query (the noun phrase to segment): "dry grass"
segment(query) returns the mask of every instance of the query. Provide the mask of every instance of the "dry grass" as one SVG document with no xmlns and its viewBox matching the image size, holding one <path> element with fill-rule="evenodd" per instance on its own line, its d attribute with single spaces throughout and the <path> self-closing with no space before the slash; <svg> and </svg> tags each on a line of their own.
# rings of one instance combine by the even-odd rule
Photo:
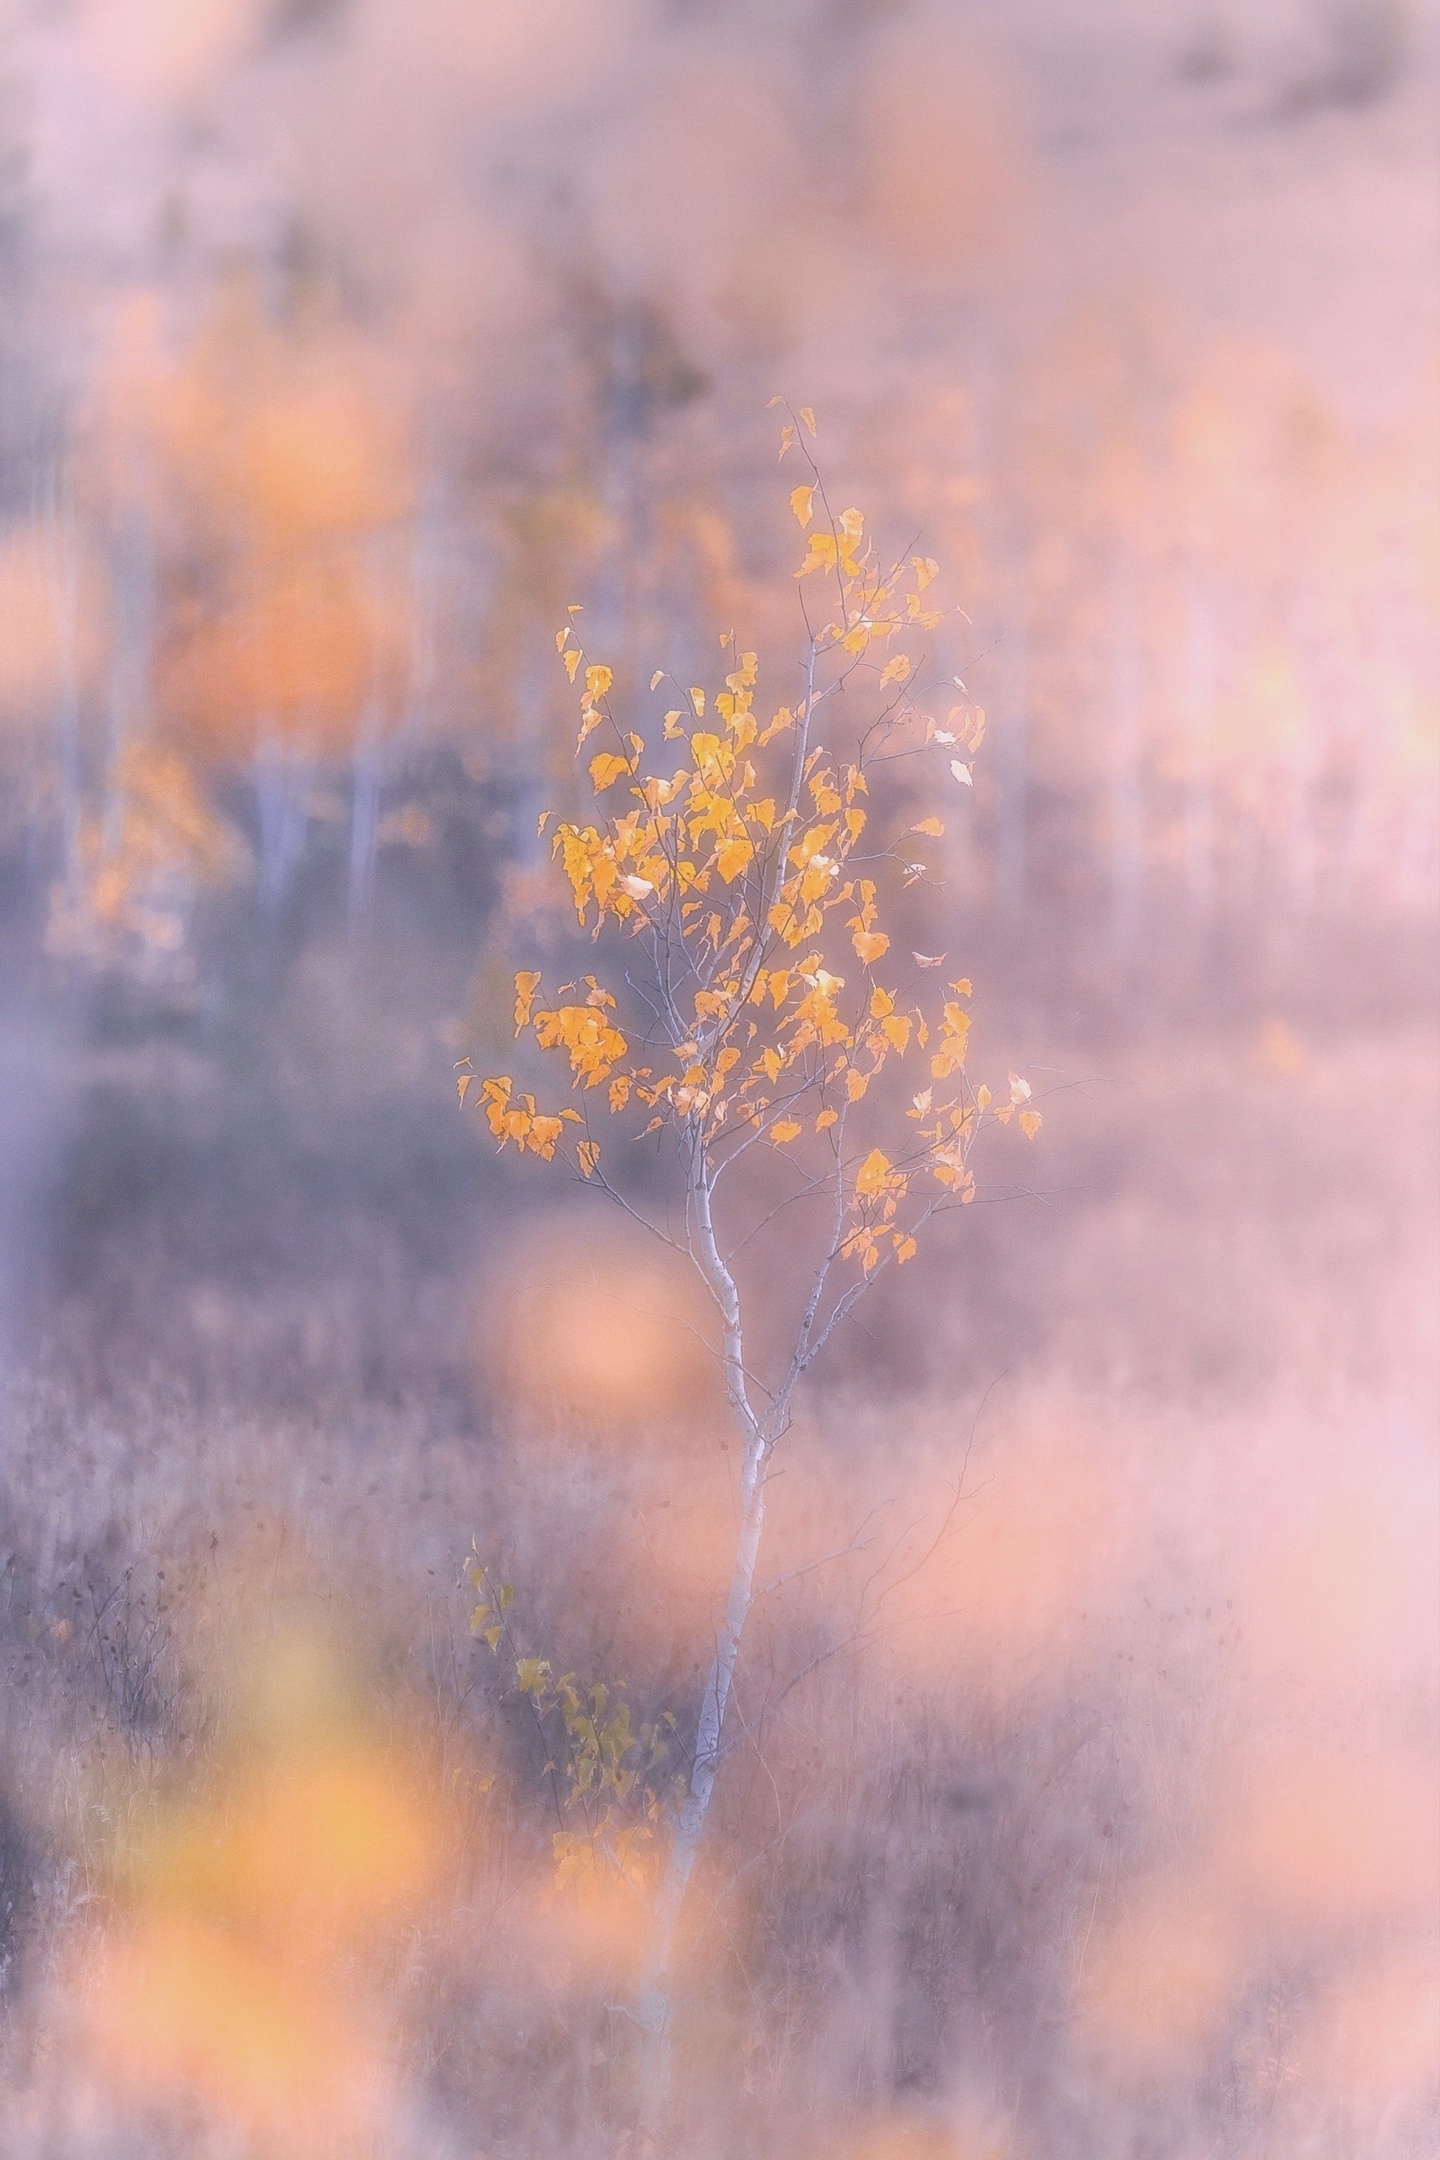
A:
<svg viewBox="0 0 1440 2160">
<path fill-rule="evenodd" d="M 690 1926 L 679 2052 L 685 2153 L 1417 2155 L 1430 2148 L 1434 1755 L 1432 1238 L 1424 1045 L 1400 1035 L 1320 1045 L 1278 1030 L 1125 1065 L 1054 1112 L 1048 1211 L 993 1207 L 931 1273 L 926 1307 L 879 1313 L 795 1445 L 778 1493 L 770 1575 L 839 1554 L 769 1596 L 747 1649 L 735 1745 Z M 14 1393 L 4 1582 L 8 2151 L 65 2155 L 204 2153 L 612 2154 L 626 2147 L 636 2057 L 625 1999 L 644 1922 L 635 1898 L 554 1896 L 541 1759 L 495 1662 L 470 1640 L 457 1571 L 472 1534 L 517 1585 L 524 1639 L 584 1675 L 627 1679 L 636 1710 L 689 1703 L 707 1634 L 730 1474 L 702 1396 L 647 1427 L 619 1401 L 586 1430 L 510 1394 L 502 1416 L 457 1406 L 471 1293 L 405 1284 L 395 1294 L 433 1348 L 437 1384 L 366 1389 L 336 1316 L 321 1414 L 266 1406 L 265 1361 L 296 1340 L 297 1310 L 277 1291 L 166 1306 L 163 1367 L 105 1329 L 98 1291 L 55 1308 L 48 1347 Z M 283 1733 L 245 1708 L 300 1642 L 330 1646 Z M 573 1362 L 608 1326 L 571 1298 L 534 1305 L 534 1361 L 557 1325 Z M 353 1819 L 354 1856 L 309 1935 L 298 1916 Z M 199 1837 L 224 1855 L 220 1889 L 162 1856 Z M 349 1766 L 307 1817 L 318 1732 Z M 178 1926 L 243 1961 L 222 1971 L 173 1949 Z M 195 2001 L 206 2045 L 154 2042 Z M 373 1896 L 408 1837 L 424 1861 Z M 262 2041 L 293 1995 L 289 2054 Z M 179 1296 L 156 1261 L 149 1295 Z"/>
</svg>

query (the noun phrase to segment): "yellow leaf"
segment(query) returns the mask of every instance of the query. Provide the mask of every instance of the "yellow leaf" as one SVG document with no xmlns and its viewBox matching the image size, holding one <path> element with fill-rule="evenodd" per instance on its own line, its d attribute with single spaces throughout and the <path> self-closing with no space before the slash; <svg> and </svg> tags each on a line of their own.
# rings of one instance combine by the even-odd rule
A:
<svg viewBox="0 0 1440 2160">
<path fill-rule="evenodd" d="M 953 1002 L 947 1002 L 943 1009 L 941 1021 L 941 1045 L 931 1060 L 932 1075 L 937 1078 L 944 1078 L 964 1068 L 966 1053 L 966 1043 L 971 1024 L 970 1016 Z"/>
<path fill-rule="evenodd" d="M 1041 1114 L 1035 1111 L 1026 1109 L 1020 1112 L 1018 1121 L 1026 1136 L 1032 1139 L 1040 1127 L 1042 1122 Z"/>
<path fill-rule="evenodd" d="M 810 533 L 807 557 L 795 574 L 797 578 L 802 578 L 818 570 L 835 567 L 838 555 L 837 544 L 834 535 L 817 531 Z"/>
<path fill-rule="evenodd" d="M 611 1111 L 617 1113 L 623 1108 L 628 1100 L 631 1088 L 631 1081 L 628 1075 L 621 1074 L 611 1081 L 608 1092 Z"/>
<path fill-rule="evenodd" d="M 779 459 L 782 460 L 796 439 L 796 431 L 792 424 L 787 423 L 782 430 Z"/>
<path fill-rule="evenodd" d="M 677 710 L 667 712 L 664 716 L 663 732 L 666 739 L 674 739 L 683 733 L 681 712 Z"/>
<path fill-rule="evenodd" d="M 799 408 L 799 416 L 813 437 L 817 435 L 816 423 L 813 408 L 806 406 Z"/>
<path fill-rule="evenodd" d="M 557 652 L 563 652 L 567 642 L 571 635 L 571 627 L 567 625 L 555 633 L 555 641 Z"/>
<path fill-rule="evenodd" d="M 471 1073 L 458 1076 L 457 1085 L 459 1103 L 463 1107 L 467 1091 L 475 1076 Z"/>
<path fill-rule="evenodd" d="M 514 1022 L 516 1034 L 529 1023 L 534 994 L 541 980 L 541 971 L 521 971 L 514 976 L 515 1001 L 514 1006 Z"/>
<path fill-rule="evenodd" d="M 769 1132 L 770 1139 L 778 1144 L 785 1144 L 797 1137 L 802 1131 L 801 1124 L 793 1119 L 781 1119 L 771 1126 Z"/>
<path fill-rule="evenodd" d="M 594 790 L 597 794 L 605 791 L 623 774 L 632 770 L 629 761 L 621 755 L 602 753 L 590 760 L 589 771 Z"/>
<path fill-rule="evenodd" d="M 615 1063 L 626 1054 L 628 1045 L 622 1033 L 612 1025 L 601 1008 L 590 1004 L 565 1006 L 535 1015 L 536 1036 L 542 1049 L 564 1048 L 569 1055 L 572 1073 L 589 1088 L 608 1078 Z"/>
<path fill-rule="evenodd" d="M 939 566 L 933 558 L 912 557 L 911 562 L 916 574 L 917 589 L 923 592 L 938 574 Z"/>
<path fill-rule="evenodd" d="M 803 529 L 809 526 L 812 516 L 812 503 L 815 490 L 813 486 L 801 485 L 792 490 L 789 498 L 792 511 Z"/>
<path fill-rule="evenodd" d="M 562 1130 L 561 1119 L 541 1114 L 532 1117 L 527 1138 L 528 1146 L 546 1161 L 553 1160 L 556 1145 Z"/>
<path fill-rule="evenodd" d="M 577 1160 L 583 1176 L 588 1179 L 592 1177 L 599 1161 L 601 1152 L 599 1143 L 588 1139 L 577 1142 Z"/>
<path fill-rule="evenodd" d="M 743 833 L 729 838 L 719 849 L 716 859 L 716 868 L 727 885 L 748 866 L 754 855 L 753 843 Z"/>
<path fill-rule="evenodd" d="M 855 1189 L 857 1196 L 871 1198 L 883 1193 L 891 1182 L 891 1164 L 889 1158 L 878 1148 L 871 1151 L 856 1174 Z"/>
<path fill-rule="evenodd" d="M 897 1237 L 894 1250 L 894 1254 L 897 1264 L 903 1265 L 914 1255 L 917 1249 L 916 1241 L 913 1236 Z"/>
<path fill-rule="evenodd" d="M 857 956 L 867 965 L 881 958 L 890 947 L 890 939 L 884 933 L 859 931 L 855 933 L 852 942 Z"/>
<path fill-rule="evenodd" d="M 537 837 L 543 833 L 546 824 L 555 813 L 551 810 L 546 810 L 541 813 L 537 821 L 536 829 Z"/>
<path fill-rule="evenodd" d="M 838 1114 L 833 1108 L 826 1108 L 819 1113 L 816 1119 L 814 1129 L 817 1133 L 836 1123 L 838 1119 Z"/>
<path fill-rule="evenodd" d="M 911 672 L 912 663 L 907 655 L 900 653 L 891 658 L 883 670 L 880 679 L 880 684 L 882 688 L 892 682 L 903 683 Z"/>
<path fill-rule="evenodd" d="M 507 1108 L 512 1086 L 510 1079 L 502 1076 L 481 1081 L 481 1093 L 486 1117 L 493 1135 L 498 1139 L 503 1149 L 507 1135 Z"/>
<path fill-rule="evenodd" d="M 916 823 L 911 829 L 912 832 L 938 838 L 944 835 L 945 827 L 942 821 L 934 817 L 930 817 Z"/>
<path fill-rule="evenodd" d="M 586 668 L 586 690 L 593 699 L 606 695 L 612 686 L 613 678 L 612 670 L 606 665 L 591 665 Z"/>
<path fill-rule="evenodd" d="M 569 679 L 573 684 L 582 655 L 581 650 L 577 647 L 571 647 L 563 652 L 563 659 Z"/>
<path fill-rule="evenodd" d="M 849 1101 L 854 1102 L 864 1096 L 868 1086 L 868 1078 L 852 1067 L 846 1075 L 846 1090 Z"/>
<path fill-rule="evenodd" d="M 986 732 L 986 718 L 983 708 L 972 703 L 952 707 L 946 715 L 950 726 L 946 731 L 936 730 L 933 739 L 941 744 L 958 743 L 973 753 L 981 746 Z M 964 690 L 964 684 L 956 677 L 957 684 Z"/>
<path fill-rule="evenodd" d="M 689 694 L 692 706 L 696 717 L 703 717 L 705 710 L 705 693 L 703 689 L 698 687 L 692 687 Z"/>
<path fill-rule="evenodd" d="M 664 671 L 660 669 L 655 670 L 650 679 L 649 687 L 652 692 L 664 678 Z"/>
<path fill-rule="evenodd" d="M 912 1024 L 908 1016 L 900 1015 L 892 1015 L 881 1021 L 881 1031 L 894 1048 L 903 1054 L 907 1048 Z"/>
</svg>

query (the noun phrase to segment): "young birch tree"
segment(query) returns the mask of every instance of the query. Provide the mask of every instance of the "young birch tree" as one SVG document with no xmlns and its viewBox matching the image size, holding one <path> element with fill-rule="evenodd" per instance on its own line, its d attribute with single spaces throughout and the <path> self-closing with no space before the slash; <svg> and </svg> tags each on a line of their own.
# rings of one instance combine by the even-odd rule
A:
<svg viewBox="0 0 1440 2160">
<path fill-rule="evenodd" d="M 714 1311 L 725 1394 L 741 1441 L 738 1534 L 713 1655 L 696 1710 L 693 1763 L 660 1881 L 638 2017 L 650 2040 L 652 2085 L 666 2083 L 675 1934 L 714 1793 L 738 1656 L 753 1604 L 769 1474 L 791 1424 L 797 1390 L 835 1333 L 886 1269 L 904 1267 L 931 1219 L 974 1198 L 971 1156 L 984 1125 L 1016 1118 L 1029 1136 L 1041 1123 L 1017 1074 L 997 1096 L 966 1077 L 969 981 L 955 978 L 933 999 L 904 987 L 944 962 L 916 952 L 906 964 L 882 926 L 883 888 L 924 879 L 917 843 L 943 837 L 942 817 L 928 814 L 891 839 L 874 838 L 874 807 L 899 760 L 937 759 L 940 788 L 968 791 L 984 715 L 967 701 L 940 724 L 919 712 L 908 689 L 916 663 L 906 644 L 940 625 L 927 596 L 938 566 L 926 556 L 882 563 L 855 508 L 834 513 L 803 435 L 814 419 L 806 408 L 783 428 L 781 455 L 798 448 L 812 475 L 789 498 L 809 545 L 797 574 L 805 636 L 798 697 L 761 723 L 756 654 L 733 649 L 721 692 L 681 691 L 650 739 L 614 710 L 612 669 L 581 650 L 572 620 L 555 638 L 569 676 L 581 684 L 579 744 L 600 809 L 592 823 L 560 822 L 552 842 L 580 922 L 617 961 L 613 988 L 591 973 L 545 997 L 538 971 L 515 975 L 515 1030 L 569 1066 L 571 1101 L 545 1109 L 508 1076 L 477 1076 L 463 1060 L 458 1092 L 476 1102 L 499 1146 L 567 1165 L 693 1264 Z M 793 1336 L 774 1369 L 758 1370 L 746 1326 L 757 1294 L 756 1236 L 798 1207 L 809 1244 Z M 683 1203 L 665 1223 L 650 1221 L 634 1200 L 616 1137 L 668 1136 Z M 922 1069 L 900 1090 L 887 1067 L 918 1056 Z M 741 1164 L 768 1149 L 774 1176 L 746 1178 Z"/>
</svg>

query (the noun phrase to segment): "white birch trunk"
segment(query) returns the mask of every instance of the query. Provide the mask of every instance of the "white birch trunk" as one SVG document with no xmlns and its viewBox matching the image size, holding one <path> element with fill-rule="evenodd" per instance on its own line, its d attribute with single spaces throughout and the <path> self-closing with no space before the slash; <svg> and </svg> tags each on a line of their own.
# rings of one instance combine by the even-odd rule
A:
<svg viewBox="0 0 1440 2160">
<path fill-rule="evenodd" d="M 639 2021 L 645 2034 L 644 2113 L 646 2129 L 658 2133 L 668 2108 L 670 2084 L 672 1965 L 679 1920 L 705 1829 L 720 1762 L 725 1721 L 742 1637 L 754 1600 L 754 1580 L 764 1522 L 766 1465 L 783 1417 L 783 1400 L 762 1420 L 751 1405 L 745 1365 L 743 1318 L 738 1287 L 721 1253 L 715 1231 L 707 1169 L 698 1139 L 690 1189 L 691 1251 L 723 1322 L 722 1367 L 727 1398 L 744 1440 L 739 1525 L 725 1607 L 700 1704 L 693 1766 L 656 1904 L 650 1947 L 639 1990 Z"/>
</svg>

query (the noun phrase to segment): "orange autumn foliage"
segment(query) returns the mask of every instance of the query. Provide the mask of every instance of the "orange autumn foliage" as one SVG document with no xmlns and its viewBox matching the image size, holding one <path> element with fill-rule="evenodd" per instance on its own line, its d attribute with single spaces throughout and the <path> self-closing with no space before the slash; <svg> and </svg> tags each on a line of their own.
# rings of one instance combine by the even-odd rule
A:
<svg viewBox="0 0 1440 2160">
<path fill-rule="evenodd" d="M 916 1232 L 938 1209 L 973 1197 L 972 1149 L 983 1123 L 1017 1117 L 1028 1136 L 1040 1126 L 1027 1083 L 1015 1074 L 998 1096 L 966 1077 L 969 980 L 955 979 L 935 1011 L 876 976 L 893 943 L 879 921 L 886 874 L 909 886 L 927 875 L 909 839 L 944 837 L 944 819 L 928 814 L 895 839 L 875 841 L 870 786 L 895 761 L 939 752 L 959 785 L 971 784 L 958 753 L 979 747 L 984 714 L 965 704 L 940 725 L 920 713 L 906 687 L 917 665 L 899 641 L 934 629 L 943 619 L 925 597 L 938 566 L 926 556 L 884 564 L 856 508 L 832 514 L 818 471 L 789 501 L 809 540 L 796 579 L 823 578 L 826 620 L 811 619 L 802 698 L 766 717 L 755 708 L 760 665 L 754 651 L 737 652 L 718 692 L 689 686 L 644 733 L 617 717 L 612 668 L 587 659 L 570 620 L 555 636 L 569 679 L 581 683 L 578 752 L 597 735 L 611 746 L 591 754 L 587 769 L 597 799 L 625 783 L 626 806 L 556 827 L 551 844 L 582 927 L 626 941 L 627 1008 L 592 974 L 540 1005 L 540 972 L 516 974 L 515 1031 L 567 1060 L 578 1104 L 548 1110 L 506 1074 L 480 1077 L 474 1096 L 499 1146 L 570 1161 L 583 1177 L 609 1186 L 602 1161 L 605 1112 L 644 1135 L 666 1128 L 712 1161 L 716 1175 L 757 1143 L 787 1149 L 812 1188 L 834 1198 L 834 1259 L 857 1263 L 867 1278 L 883 1260 L 904 1264 L 916 1250 Z M 929 1053 L 899 1129 L 879 1147 L 857 1111 L 888 1063 Z M 850 708 L 868 689 L 879 709 L 845 750 L 824 727 L 841 690 Z M 783 430 L 782 456 L 814 425 L 807 408 Z M 477 1078 L 467 1058 L 458 1077 L 462 1103 Z"/>
</svg>

